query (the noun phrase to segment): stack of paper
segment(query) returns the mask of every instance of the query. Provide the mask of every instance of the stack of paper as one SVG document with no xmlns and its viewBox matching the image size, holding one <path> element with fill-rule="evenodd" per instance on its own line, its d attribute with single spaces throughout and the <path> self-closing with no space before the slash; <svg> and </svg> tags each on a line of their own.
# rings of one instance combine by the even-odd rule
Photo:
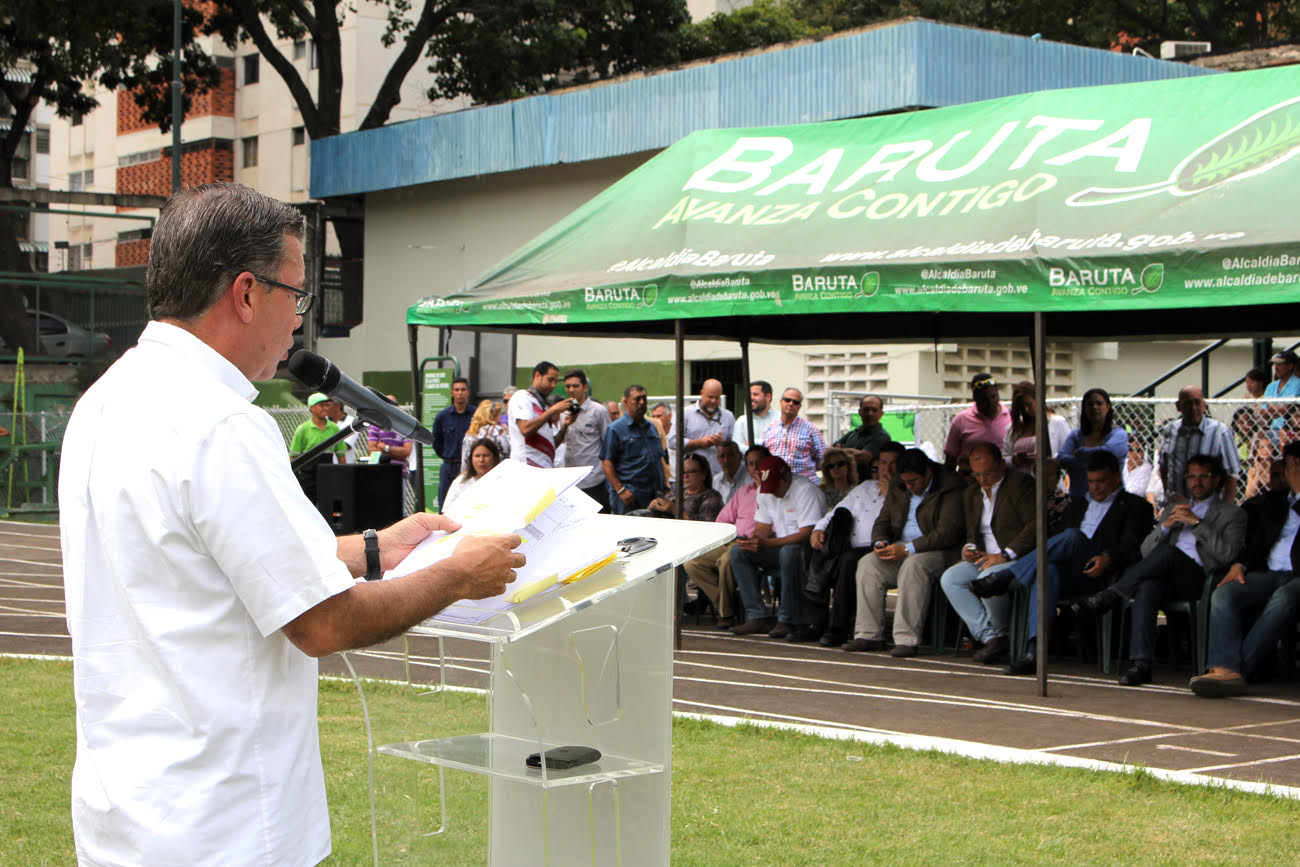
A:
<svg viewBox="0 0 1300 867">
<path fill-rule="evenodd" d="M 541 469 L 507 459 L 481 478 L 459 499 L 448 515 L 463 525 L 455 534 L 435 533 L 415 548 L 401 564 L 386 574 L 385 578 L 401 577 L 449 557 L 461 539 L 469 535 L 519 534 L 523 541 L 516 551 L 525 555 L 527 563 L 517 571 L 517 576 L 501 596 L 457 603 L 442 612 L 438 618 L 477 623 L 505 611 L 557 585 L 587 578 L 615 559 L 617 551 L 613 544 L 594 544 L 579 529 L 583 521 L 599 512 L 600 505 L 575 486 L 590 472 L 588 467 Z"/>
</svg>

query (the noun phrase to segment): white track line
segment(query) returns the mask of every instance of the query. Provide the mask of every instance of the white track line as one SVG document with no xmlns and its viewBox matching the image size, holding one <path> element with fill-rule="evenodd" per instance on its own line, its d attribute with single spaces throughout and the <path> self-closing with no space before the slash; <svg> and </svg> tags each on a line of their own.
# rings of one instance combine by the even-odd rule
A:
<svg viewBox="0 0 1300 867">
<path fill-rule="evenodd" d="M 0 563 L 9 563 L 50 568 L 62 570 L 62 563 L 50 563 L 39 561 L 33 561 L 15 558 L 0 556 Z"/>
<path fill-rule="evenodd" d="M 675 713 L 676 716 L 703 720 L 726 726 L 744 724 L 789 730 L 831 739 L 895 745 L 906 749 L 933 750 L 973 758 L 986 759 L 1008 763 L 1041 764 L 1125 773 L 1134 772 L 1134 767 L 1118 763 L 1049 754 L 1037 751 L 1003 747 L 943 738 L 881 733 L 832 727 L 748 719 L 739 717 L 709 714 Z M 1205 776 L 1189 771 L 1178 771 L 1144 767 L 1143 772 L 1160 779 L 1178 783 L 1231 789 L 1258 794 L 1279 796 L 1300 800 L 1300 788 Z M 744 712 L 733 708 L 717 708 L 723 710 Z"/>
<path fill-rule="evenodd" d="M 1217 756 L 1225 758 L 1229 758 L 1237 756 L 1239 754 L 1195 748 L 1169 744 L 1159 744 L 1154 747 L 1158 750 L 1171 750 Z"/>
</svg>

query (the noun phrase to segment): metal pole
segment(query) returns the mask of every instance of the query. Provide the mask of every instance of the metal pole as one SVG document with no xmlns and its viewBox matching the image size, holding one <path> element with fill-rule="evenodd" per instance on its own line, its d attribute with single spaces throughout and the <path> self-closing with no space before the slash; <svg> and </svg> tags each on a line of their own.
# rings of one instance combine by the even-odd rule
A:
<svg viewBox="0 0 1300 867">
<path fill-rule="evenodd" d="M 182 19 L 182 0 L 174 0 L 173 35 L 172 127 L 172 191 L 174 195 L 181 187 L 181 128 L 183 121 L 183 107 L 181 71 Z"/>
<path fill-rule="evenodd" d="M 744 383 L 744 401 L 749 404 L 750 381 L 752 383 L 749 354 L 749 341 L 747 335 L 742 333 L 740 340 L 742 371 Z M 754 444 L 754 423 L 752 402 L 746 414 L 747 440 L 751 448 Z"/>
<path fill-rule="evenodd" d="M 408 324 L 408 339 L 409 343 L 414 416 L 423 423 L 423 396 L 420 378 L 421 366 L 418 353 L 418 325 Z M 416 512 L 424 512 L 426 507 L 425 497 L 423 445 L 416 443 L 417 465 L 416 477 L 414 481 L 415 506 Z"/>
<path fill-rule="evenodd" d="M 683 518 L 684 414 L 685 369 L 684 348 L 684 321 L 678 318 L 675 322 L 675 368 L 676 390 L 675 404 L 676 462 L 674 485 L 675 501 L 675 512 L 678 519 Z M 681 650 L 682 610 L 685 593 L 685 570 L 679 565 L 675 570 L 676 597 L 674 603 L 674 649 Z"/>
<path fill-rule="evenodd" d="M 1036 529 L 1036 593 L 1038 598 L 1036 659 L 1039 695 L 1045 697 L 1047 692 L 1048 613 L 1046 609 L 1047 553 L 1046 510 L 1048 492 L 1045 485 L 1045 447 L 1049 441 L 1048 437 L 1045 377 L 1045 315 L 1035 311 L 1032 346 L 1036 404 L 1035 433 L 1036 437 L 1035 456 L 1036 490 L 1038 502 Z"/>
</svg>

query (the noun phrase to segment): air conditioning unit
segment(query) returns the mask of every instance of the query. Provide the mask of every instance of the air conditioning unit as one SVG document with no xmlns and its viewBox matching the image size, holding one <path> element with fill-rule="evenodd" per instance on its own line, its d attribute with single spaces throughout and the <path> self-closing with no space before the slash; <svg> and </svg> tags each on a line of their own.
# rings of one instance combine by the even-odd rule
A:
<svg viewBox="0 0 1300 867">
<path fill-rule="evenodd" d="M 1179 59 L 1184 57 L 1200 55 L 1209 53 L 1212 47 L 1210 42 L 1178 41 L 1161 41 L 1160 46 L 1160 59 Z"/>
</svg>

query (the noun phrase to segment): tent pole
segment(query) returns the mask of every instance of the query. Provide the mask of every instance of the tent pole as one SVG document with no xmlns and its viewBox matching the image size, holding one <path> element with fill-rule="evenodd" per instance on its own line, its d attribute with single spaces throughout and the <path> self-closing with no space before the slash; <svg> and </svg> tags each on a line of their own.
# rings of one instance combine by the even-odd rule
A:
<svg viewBox="0 0 1300 867">
<path fill-rule="evenodd" d="M 678 318 L 675 322 L 675 361 L 676 393 L 675 402 L 676 462 L 674 484 L 676 518 L 680 520 L 683 516 L 684 421 L 685 364 L 684 355 L 684 321 Z M 676 597 L 674 603 L 674 648 L 680 651 L 682 644 L 682 608 L 685 596 L 685 572 L 683 567 L 679 566 L 675 568 Z"/>
<path fill-rule="evenodd" d="M 744 396 L 741 400 L 747 403 L 749 396 L 751 377 L 749 351 L 749 340 L 746 332 L 742 331 L 740 341 Z M 752 403 L 745 413 L 746 418 L 747 440 L 751 447 L 755 445 L 754 438 L 754 424 Z"/>
<path fill-rule="evenodd" d="M 414 413 L 416 418 L 421 420 L 423 409 L 423 398 L 420 380 L 420 364 L 418 350 L 418 325 L 408 324 L 408 339 L 410 352 L 411 379 Z M 413 481 L 416 513 L 425 511 L 424 470 L 423 445 L 416 443 L 417 464 L 415 477 Z"/>
<path fill-rule="evenodd" d="M 1036 490 L 1038 501 L 1036 532 L 1037 581 L 1035 590 L 1038 601 L 1036 632 L 1037 636 L 1037 675 L 1039 696 L 1047 697 L 1047 653 L 1049 642 L 1048 628 L 1049 613 L 1046 609 L 1047 545 L 1046 511 L 1048 492 L 1045 486 L 1045 445 L 1049 443 L 1046 416 L 1045 355 L 1046 331 L 1044 313 L 1035 311 L 1032 344 L 1036 407 L 1035 420 L 1035 458 Z"/>
</svg>

